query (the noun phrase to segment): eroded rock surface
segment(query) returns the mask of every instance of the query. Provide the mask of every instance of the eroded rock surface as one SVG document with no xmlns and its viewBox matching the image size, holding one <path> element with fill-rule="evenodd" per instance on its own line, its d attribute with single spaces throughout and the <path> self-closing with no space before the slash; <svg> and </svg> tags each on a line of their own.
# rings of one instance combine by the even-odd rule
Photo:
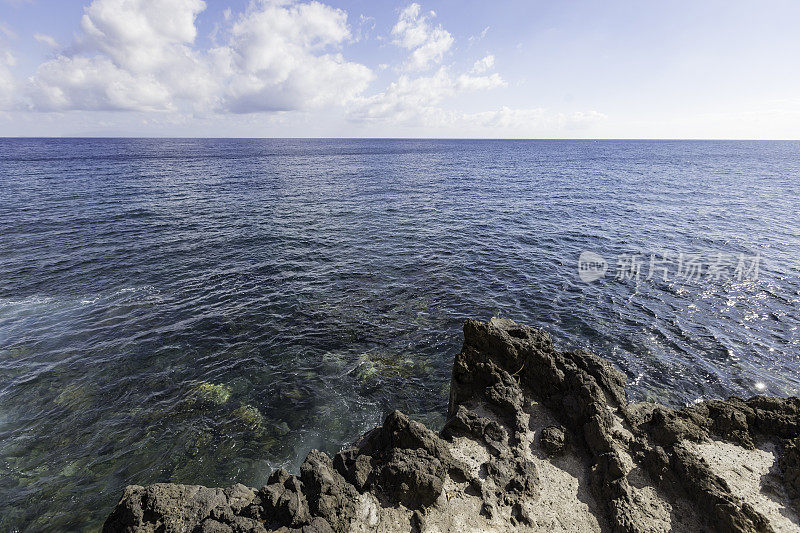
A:
<svg viewBox="0 0 800 533">
<path fill-rule="evenodd" d="M 602 531 L 625 532 L 694 531 L 747 532 L 800 531 L 800 400 L 763 397 L 709 401 L 677 411 L 655 404 L 627 404 L 624 375 L 603 359 L 587 352 L 558 352 L 548 334 L 501 318 L 486 323 L 470 320 L 464 326 L 465 342 L 454 362 L 447 422 L 439 435 L 395 410 L 378 427 L 332 458 L 316 449 L 308 455 L 297 476 L 278 469 L 263 488 L 255 489 L 239 485 L 224 489 L 172 484 L 127 487 L 119 503 L 104 525 L 105 532 L 153 532 L 506 531 Z"/>
</svg>

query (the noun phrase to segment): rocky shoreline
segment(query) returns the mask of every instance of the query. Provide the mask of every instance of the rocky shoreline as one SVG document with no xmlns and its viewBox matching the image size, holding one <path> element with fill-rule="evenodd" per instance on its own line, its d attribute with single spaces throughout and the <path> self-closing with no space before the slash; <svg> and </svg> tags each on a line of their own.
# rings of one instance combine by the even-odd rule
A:
<svg viewBox="0 0 800 533">
<path fill-rule="evenodd" d="M 333 457 L 315 450 L 309 453 L 297 476 L 278 469 L 260 489 L 236 485 L 227 489 L 175 484 L 128 487 L 102 529 L 106 532 L 296 532 L 579 531 L 618 532 L 699 531 L 741 532 L 800 531 L 800 399 L 763 397 L 708 401 L 676 411 L 653 403 L 629 404 L 625 394 L 625 376 L 604 359 L 586 352 L 558 352 L 548 334 L 501 318 L 484 323 L 469 319 L 464 326 L 464 346 L 454 361 L 447 422 L 439 435 L 395 410 L 379 426 Z"/>
</svg>

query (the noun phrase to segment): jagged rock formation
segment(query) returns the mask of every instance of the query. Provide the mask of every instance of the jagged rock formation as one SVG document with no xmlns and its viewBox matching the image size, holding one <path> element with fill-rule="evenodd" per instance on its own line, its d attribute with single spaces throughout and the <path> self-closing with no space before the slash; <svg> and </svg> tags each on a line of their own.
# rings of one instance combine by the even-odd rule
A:
<svg viewBox="0 0 800 533">
<path fill-rule="evenodd" d="M 602 531 L 625 532 L 694 531 L 745 532 L 800 531 L 800 399 L 762 397 L 709 401 L 677 411 L 653 403 L 627 404 L 624 375 L 608 362 L 587 352 L 558 352 L 547 334 L 507 320 L 493 319 L 487 323 L 466 321 L 464 346 L 454 363 L 447 423 L 439 435 L 395 410 L 384 423 L 332 458 L 316 450 L 309 453 L 297 477 L 279 469 L 260 490 L 238 485 L 225 489 L 169 484 L 128 487 L 104 527 L 105 532 L 189 532 L 500 531 Z"/>
</svg>

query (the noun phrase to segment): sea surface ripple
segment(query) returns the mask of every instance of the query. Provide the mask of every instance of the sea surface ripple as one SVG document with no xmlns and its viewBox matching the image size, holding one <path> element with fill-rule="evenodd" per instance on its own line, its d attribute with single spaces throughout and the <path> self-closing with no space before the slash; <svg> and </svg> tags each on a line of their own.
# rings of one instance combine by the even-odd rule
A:
<svg viewBox="0 0 800 533">
<path fill-rule="evenodd" d="M 629 377 L 631 397 L 676 405 L 731 395 L 800 393 L 800 142 L 604 141 L 40 139 L 5 139 L 0 148 L 0 531 L 96 531 L 126 485 L 168 481 L 220 486 L 237 482 L 259 487 L 277 465 L 296 469 L 311 447 L 333 452 L 376 424 L 388 410 L 398 408 L 436 427 L 443 423 L 452 358 L 461 344 L 461 326 L 466 318 L 506 317 L 548 329 L 562 348 L 586 348 L 614 361 Z M 649 256 L 663 252 L 760 256 L 758 278 L 646 279 Z M 609 262 L 609 274 L 590 284 L 579 279 L 577 263 L 581 251 L 597 252 Z M 617 257 L 640 253 L 645 259 L 641 280 L 615 278 Z"/>
</svg>

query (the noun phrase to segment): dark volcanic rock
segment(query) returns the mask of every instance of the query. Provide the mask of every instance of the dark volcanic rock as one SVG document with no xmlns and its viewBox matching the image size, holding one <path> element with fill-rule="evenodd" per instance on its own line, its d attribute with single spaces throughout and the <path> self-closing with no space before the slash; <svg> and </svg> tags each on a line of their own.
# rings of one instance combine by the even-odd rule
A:
<svg viewBox="0 0 800 533">
<path fill-rule="evenodd" d="M 310 509 L 314 515 L 324 518 L 334 530 L 341 531 L 345 529 L 355 514 L 355 502 L 358 496 L 357 490 L 350 484 L 334 469 L 332 461 L 328 455 L 313 449 L 301 466 L 301 478 L 310 502 Z"/>
<path fill-rule="evenodd" d="M 678 411 L 654 404 L 627 404 L 624 375 L 603 359 L 587 352 L 559 352 L 546 333 L 506 320 L 494 319 L 486 323 L 469 320 L 464 327 L 465 344 L 454 360 L 447 420 L 440 436 L 397 411 L 389 414 L 384 423 L 332 458 L 316 449 L 308 455 L 297 477 L 278 469 L 259 491 L 239 484 L 226 489 L 170 484 L 128 487 L 103 527 L 105 532 L 244 532 L 277 531 L 312 532 L 440 530 L 480 529 L 479 522 L 505 531 L 552 529 L 547 507 L 537 504 L 551 488 L 535 461 L 531 428 L 532 404 L 542 407 L 558 422 L 541 429 L 538 444 L 550 456 L 570 455 L 582 459 L 596 507 L 598 529 L 617 532 L 682 531 L 758 532 L 775 530 L 767 510 L 737 496 L 727 481 L 691 447 L 723 440 L 750 451 L 769 441 L 778 455 L 779 489 L 797 504 L 800 499 L 800 400 L 763 397 L 708 401 Z M 452 506 L 450 489 L 463 499 L 477 498 L 476 505 Z M 475 513 L 469 516 L 440 516 L 444 513 Z M 484 452 L 477 453 L 465 443 L 472 443 Z M 471 452 L 473 464 L 464 461 Z"/>
<path fill-rule="evenodd" d="M 104 527 L 104 531 L 175 531 L 192 530 L 212 514 L 230 510 L 225 491 L 218 488 L 214 489 L 193 485 L 155 484 L 147 487 L 129 486 L 125 489 L 121 503 L 108 518 Z"/>
<path fill-rule="evenodd" d="M 285 470 L 279 469 L 270 476 L 268 484 L 260 489 L 259 494 L 263 511 L 263 517 L 271 522 L 292 527 L 298 527 L 309 523 L 311 519 L 309 507 L 301 482 L 295 477 L 288 474 Z"/>
<path fill-rule="evenodd" d="M 389 501 L 398 502 L 412 509 L 432 504 L 441 494 L 446 473 L 445 467 L 438 459 L 422 449 L 406 449 L 400 448 L 389 451 L 387 463 L 382 466 L 378 480 L 378 489 Z"/>
<path fill-rule="evenodd" d="M 558 426 L 548 426 L 542 430 L 540 438 L 540 443 L 543 449 L 550 455 L 557 455 L 562 453 L 566 445 L 566 439 L 565 428 Z"/>
<path fill-rule="evenodd" d="M 780 466 L 786 487 L 790 497 L 794 500 L 795 507 L 800 508 L 800 436 L 787 443 L 785 448 L 785 452 L 780 462 Z"/>
<path fill-rule="evenodd" d="M 411 509 L 415 509 L 432 504 L 440 496 L 445 476 L 451 471 L 459 472 L 464 469 L 452 456 L 444 441 L 434 433 L 418 422 L 411 420 L 398 410 L 387 416 L 383 426 L 368 433 L 358 442 L 356 447 L 340 452 L 333 463 L 341 474 L 360 491 L 371 490 L 387 501 L 402 504 Z"/>
<path fill-rule="evenodd" d="M 485 417 L 481 417 L 474 412 L 469 410 L 462 405 L 459 405 L 454 416 L 447 421 L 442 431 L 442 436 L 446 438 L 451 438 L 455 436 L 468 436 L 478 439 L 482 439 L 489 447 L 492 452 L 499 453 L 507 445 L 508 437 L 507 431 L 498 423 Z"/>
</svg>

